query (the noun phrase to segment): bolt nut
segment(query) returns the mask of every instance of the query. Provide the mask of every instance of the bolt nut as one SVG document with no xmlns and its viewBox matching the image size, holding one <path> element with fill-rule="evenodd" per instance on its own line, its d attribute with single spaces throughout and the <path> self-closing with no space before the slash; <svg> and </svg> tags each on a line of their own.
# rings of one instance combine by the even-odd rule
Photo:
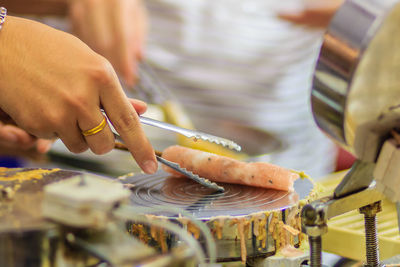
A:
<svg viewBox="0 0 400 267">
<path fill-rule="evenodd" d="M 303 225 L 302 228 L 303 233 L 304 233 L 309 236 L 314 237 L 322 236 L 323 234 L 327 233 L 328 229 L 327 225 L 325 224 L 317 226 L 309 226 Z"/>
<path fill-rule="evenodd" d="M 302 210 L 302 215 L 301 213 L 302 218 L 303 218 L 308 221 L 314 222 L 317 218 L 317 213 L 315 209 L 312 205 L 308 204 L 309 205 L 305 205 Z"/>
<path fill-rule="evenodd" d="M 359 211 L 360 213 L 365 215 L 366 216 L 374 216 L 381 211 L 382 211 L 381 202 L 382 201 L 379 201 L 372 204 L 359 208 Z"/>
</svg>

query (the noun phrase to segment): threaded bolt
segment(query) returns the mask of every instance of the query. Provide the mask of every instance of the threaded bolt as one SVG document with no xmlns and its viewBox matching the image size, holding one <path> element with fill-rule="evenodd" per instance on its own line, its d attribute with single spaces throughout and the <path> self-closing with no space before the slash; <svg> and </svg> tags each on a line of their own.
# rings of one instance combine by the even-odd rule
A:
<svg viewBox="0 0 400 267">
<path fill-rule="evenodd" d="M 381 205 L 381 200 L 372 204 L 359 208 L 360 213 L 364 214 L 365 231 L 366 241 L 366 257 L 367 259 L 366 266 L 371 267 L 376 267 L 380 266 L 379 259 L 379 248 L 377 236 L 377 229 L 376 214 L 382 210 Z"/>
<path fill-rule="evenodd" d="M 310 266 L 313 267 L 321 267 L 322 265 L 322 241 L 321 236 L 317 236 L 315 237 L 309 236 L 310 254 Z"/>
<path fill-rule="evenodd" d="M 366 245 L 366 250 L 367 266 L 372 267 L 378 267 L 379 265 L 379 250 L 377 237 L 376 220 L 376 215 L 365 215 L 364 219 L 365 223 Z"/>
</svg>

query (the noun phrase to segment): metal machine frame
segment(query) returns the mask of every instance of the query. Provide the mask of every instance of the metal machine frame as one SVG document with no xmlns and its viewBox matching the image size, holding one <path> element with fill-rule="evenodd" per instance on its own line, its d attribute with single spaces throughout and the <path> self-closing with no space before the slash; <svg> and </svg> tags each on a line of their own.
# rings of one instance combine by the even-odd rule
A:
<svg viewBox="0 0 400 267">
<path fill-rule="evenodd" d="M 377 183 L 373 182 L 379 172 L 381 177 L 399 181 L 399 177 L 389 172 L 396 146 L 391 147 L 391 152 L 387 153 L 383 148 L 390 138 L 390 132 L 399 125 L 400 83 L 396 77 L 399 73 L 396 61 L 396 43 L 399 38 L 396 33 L 396 22 L 400 21 L 400 4 L 394 0 L 348 0 L 343 4 L 334 17 L 325 35 L 319 58 L 315 69 L 312 92 L 312 107 L 315 120 L 320 128 L 359 158 L 335 190 L 332 196 L 317 200 L 304 207 L 302 211 L 302 230 L 309 236 L 310 248 L 310 266 L 321 266 L 321 236 L 328 231 L 327 223 L 328 219 L 358 208 L 364 216 L 366 239 L 366 266 L 380 266 L 376 226 L 376 215 L 381 209 L 381 201 L 387 193 L 376 178 Z M 384 164 L 379 164 L 379 159 L 385 157 Z"/>
</svg>

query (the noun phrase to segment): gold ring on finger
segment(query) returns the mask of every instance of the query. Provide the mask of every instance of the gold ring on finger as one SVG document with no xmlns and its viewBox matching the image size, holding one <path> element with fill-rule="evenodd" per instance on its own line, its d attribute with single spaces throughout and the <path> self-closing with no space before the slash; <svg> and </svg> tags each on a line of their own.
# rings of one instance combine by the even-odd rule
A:
<svg viewBox="0 0 400 267">
<path fill-rule="evenodd" d="M 95 134 L 103 130 L 107 124 L 106 118 L 104 116 L 103 119 L 100 124 L 93 128 L 85 131 L 82 131 L 82 134 L 85 136 L 90 136 Z"/>
</svg>

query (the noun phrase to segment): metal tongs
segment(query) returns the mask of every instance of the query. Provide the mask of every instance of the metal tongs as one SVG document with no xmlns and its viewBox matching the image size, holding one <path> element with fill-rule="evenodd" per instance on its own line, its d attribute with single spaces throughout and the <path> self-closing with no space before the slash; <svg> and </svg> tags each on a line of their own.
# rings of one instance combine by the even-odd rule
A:
<svg viewBox="0 0 400 267">
<path fill-rule="evenodd" d="M 215 143 L 234 150 L 238 151 L 242 150 L 240 146 L 234 142 L 230 140 L 212 135 L 197 131 L 183 128 L 175 126 L 170 124 L 145 117 L 139 116 L 141 123 L 178 133 L 195 140 L 201 139 L 202 140 Z M 179 164 L 169 161 L 161 157 L 162 153 L 157 151 L 156 152 L 156 157 L 157 161 L 171 168 L 189 178 L 202 185 L 217 191 L 223 192 L 224 188 L 209 180 L 201 177 L 184 168 L 180 167 Z M 116 141 L 114 148 L 127 151 L 127 147 L 122 143 Z M 117 132 L 110 122 L 109 124 L 111 129 L 113 133 L 117 136 L 119 136 L 118 132 Z M 104 111 L 101 112 L 107 117 Z"/>
<path fill-rule="evenodd" d="M 195 174 L 188 170 L 179 166 L 179 164 L 167 160 L 163 158 L 162 157 L 162 153 L 159 151 L 155 151 L 157 161 L 163 164 L 180 173 L 189 178 L 202 185 L 217 191 L 223 192 L 225 191 L 223 187 L 216 184 L 216 183 L 212 182 L 207 179 L 200 177 L 196 174 Z M 127 146 L 126 148 L 125 144 L 119 142 L 115 142 L 115 144 L 114 148 L 117 149 L 121 150 L 128 151 Z"/>
<path fill-rule="evenodd" d="M 195 140 L 201 139 L 202 140 L 218 144 L 233 150 L 240 151 L 241 147 L 233 141 L 223 138 L 201 132 L 187 129 L 175 126 L 168 123 L 163 122 L 141 116 L 139 116 L 141 123 L 178 133 Z M 179 166 L 179 164 L 169 161 L 161 157 L 162 152 L 156 152 L 156 157 L 159 162 L 169 167 L 200 184 L 217 191 L 224 191 L 224 188 L 209 180 L 198 176 L 198 175 L 191 172 L 186 169 Z M 124 144 L 117 142 L 116 141 L 115 146 L 116 149 L 124 150 L 128 150 Z M 112 130 L 115 135 L 119 136 L 118 132 L 109 124 Z"/>
<path fill-rule="evenodd" d="M 241 146 L 231 140 L 220 137 L 194 130 L 187 129 L 180 127 L 164 122 L 145 117 L 139 115 L 140 122 L 147 125 L 174 132 L 183 135 L 196 141 L 200 139 L 209 142 L 214 143 L 239 152 L 241 151 Z M 117 137 L 119 134 L 112 125 L 108 119 L 104 110 L 101 110 L 104 116 L 106 117 L 112 131 Z"/>
<path fill-rule="evenodd" d="M 140 81 L 135 90 L 131 87 L 131 92 L 134 91 L 140 94 L 140 98 L 144 99 L 149 102 L 156 103 L 162 106 L 166 106 L 172 100 L 178 110 L 183 110 L 169 89 L 160 81 L 150 65 L 145 62 L 142 62 L 139 67 L 139 71 Z M 139 116 L 141 123 L 177 133 L 194 140 L 195 141 L 200 139 L 209 142 L 237 151 L 241 151 L 241 146 L 230 140 L 205 133 L 180 127 L 164 122 L 159 121 L 145 117 Z M 224 191 L 224 188 L 209 180 L 201 177 L 179 166 L 179 164 L 169 161 L 161 157 L 161 153 L 156 151 L 156 157 L 159 162 L 169 167 L 200 184 L 217 191 Z M 127 150 L 124 144 L 116 142 L 115 149 Z M 119 135 L 112 126 L 113 134 Z M 166 114 L 173 117 L 175 114 Z M 186 116 L 184 120 L 189 121 Z M 172 111 L 167 109 L 166 111 L 170 112 Z M 179 114 L 184 115 L 181 111 Z"/>
<path fill-rule="evenodd" d="M 199 139 L 217 144 L 239 152 L 241 151 L 241 147 L 233 141 L 223 138 L 219 137 L 209 134 L 194 130 L 187 129 L 180 127 L 164 122 L 159 121 L 145 117 L 139 116 L 141 123 L 152 126 L 178 133 L 187 137 L 195 140 L 193 141 L 199 140 Z"/>
<path fill-rule="evenodd" d="M 195 140 L 199 139 L 217 144 L 237 151 L 241 151 L 241 147 L 233 141 L 205 133 L 193 130 L 182 128 L 171 124 L 140 116 L 141 123 L 156 127 L 178 133 Z M 161 153 L 156 151 L 156 157 L 159 162 L 169 167 L 200 184 L 217 191 L 224 191 L 224 188 L 209 180 L 198 176 L 198 175 L 191 172 L 186 169 L 179 166 L 179 164 L 169 161 L 161 157 Z"/>
<path fill-rule="evenodd" d="M 233 141 L 205 133 L 199 131 L 187 129 L 163 122 L 141 116 L 139 116 L 141 123 L 156 127 L 178 133 L 190 138 L 194 139 L 195 141 L 199 139 L 217 144 L 228 148 L 237 151 L 241 151 L 241 147 Z M 179 164 L 169 161 L 161 157 L 161 153 L 156 153 L 156 157 L 159 162 L 171 168 L 189 178 L 209 188 L 213 189 L 217 191 L 224 191 L 224 188 L 209 180 L 198 176 L 198 175 L 191 172 L 186 169 L 179 166 Z"/>
</svg>

